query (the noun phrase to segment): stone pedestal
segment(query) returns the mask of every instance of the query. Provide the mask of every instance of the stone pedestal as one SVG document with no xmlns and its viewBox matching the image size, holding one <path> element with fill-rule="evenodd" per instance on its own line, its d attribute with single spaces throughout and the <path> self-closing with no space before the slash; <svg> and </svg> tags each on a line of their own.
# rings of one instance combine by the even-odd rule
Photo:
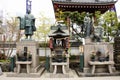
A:
<svg viewBox="0 0 120 80">
<path fill-rule="evenodd" d="M 114 58 L 116 70 L 120 70 L 120 36 L 118 36 L 114 38 Z"/>
<path fill-rule="evenodd" d="M 69 57 L 70 57 L 68 53 L 66 57 L 67 59 L 67 63 L 66 70 L 68 73 L 69 69 L 69 61 L 70 63 Z"/>
<path fill-rule="evenodd" d="M 16 47 L 17 51 L 20 51 L 18 52 L 23 51 L 24 51 L 24 47 L 27 47 L 27 51 L 29 51 L 32 55 L 32 59 L 31 68 L 31 72 L 35 72 L 36 67 L 39 65 L 39 46 L 37 42 L 33 40 L 23 40 L 19 42 L 18 42 Z"/>
<path fill-rule="evenodd" d="M 91 71 L 91 67 L 88 63 L 90 60 L 91 53 L 94 51 L 95 52 L 99 51 L 97 50 L 101 51 L 102 54 L 107 55 L 106 53 L 109 52 L 109 61 L 113 61 L 113 45 L 112 44 L 100 42 L 101 43 L 93 43 L 85 44 L 84 47 L 84 72 L 87 73 Z M 106 70 L 106 68 L 101 68 L 100 67 L 95 70 L 97 71 L 104 72 L 104 69 Z M 113 65 L 112 64 L 112 68 L 115 69 Z"/>
<path fill-rule="evenodd" d="M 86 39 L 85 37 L 85 44 L 91 43 L 91 38 L 87 37 Z"/>
<path fill-rule="evenodd" d="M 57 72 L 57 68 L 58 66 L 62 66 L 62 70 L 63 74 L 66 74 L 65 66 L 69 65 L 65 62 L 57 63 L 59 62 L 54 62 L 50 65 L 54 66 L 54 69 L 53 74 L 56 74 Z"/>
<path fill-rule="evenodd" d="M 0 65 L 0 76 L 2 74 L 2 70 Z"/>
<path fill-rule="evenodd" d="M 69 56 L 70 58 L 69 54 L 66 54 L 66 62 L 52 62 L 52 56 L 50 54 L 49 58 L 50 56 L 50 72 L 54 72 L 52 73 L 55 74 L 57 73 L 57 68 L 58 66 L 62 66 L 62 70 L 63 74 L 65 74 L 69 72 Z"/>
</svg>

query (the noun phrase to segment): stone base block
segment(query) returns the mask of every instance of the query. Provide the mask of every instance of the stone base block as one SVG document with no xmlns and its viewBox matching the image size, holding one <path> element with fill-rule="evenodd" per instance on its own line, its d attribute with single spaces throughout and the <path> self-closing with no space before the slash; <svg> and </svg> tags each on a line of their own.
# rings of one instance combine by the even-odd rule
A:
<svg viewBox="0 0 120 80">
<path fill-rule="evenodd" d="M 93 42 L 91 40 L 91 38 L 85 38 L 85 44 Z"/>
</svg>

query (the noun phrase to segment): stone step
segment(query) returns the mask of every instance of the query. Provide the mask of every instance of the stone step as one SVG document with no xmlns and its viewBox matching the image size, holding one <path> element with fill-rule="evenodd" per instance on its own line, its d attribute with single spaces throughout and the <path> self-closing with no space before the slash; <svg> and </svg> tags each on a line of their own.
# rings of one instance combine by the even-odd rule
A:
<svg viewBox="0 0 120 80">
<path fill-rule="evenodd" d="M 40 69 L 37 73 L 41 74 L 40 75 L 40 76 L 44 73 L 45 69 L 45 67 L 44 67 L 40 68 Z"/>
<path fill-rule="evenodd" d="M 54 74 L 45 70 L 44 75 L 40 76 L 43 78 L 73 78 L 73 77 L 77 78 L 77 77 L 76 73 L 73 73 L 73 72 L 70 68 L 69 72 L 65 73 L 67 74 L 60 73 Z"/>
<path fill-rule="evenodd" d="M 120 72 L 117 72 L 117 71 L 113 73 L 94 73 L 96 74 L 86 73 L 80 72 L 79 70 L 75 70 L 78 76 L 81 77 L 93 77 L 98 76 L 96 77 L 103 76 L 119 76 L 120 74 Z"/>
<path fill-rule="evenodd" d="M 43 73 L 45 70 L 45 68 L 43 67 L 41 68 L 40 69 L 37 73 L 28 73 L 30 74 L 26 73 L 17 73 L 13 72 L 7 73 L 7 75 L 5 76 L 10 77 L 33 77 L 31 78 L 36 77 L 40 77 Z"/>
<path fill-rule="evenodd" d="M 45 66 L 45 62 L 41 62 L 35 69 L 35 73 L 36 73 L 40 70 L 39 69 Z"/>
</svg>

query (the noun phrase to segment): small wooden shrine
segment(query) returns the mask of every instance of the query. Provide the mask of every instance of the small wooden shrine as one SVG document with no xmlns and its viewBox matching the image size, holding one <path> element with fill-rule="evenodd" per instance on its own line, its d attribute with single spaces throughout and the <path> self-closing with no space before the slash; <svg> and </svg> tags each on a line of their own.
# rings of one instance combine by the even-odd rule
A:
<svg viewBox="0 0 120 80">
<path fill-rule="evenodd" d="M 50 59 L 50 71 L 53 71 L 54 74 L 58 73 L 57 72 L 57 68 L 61 66 L 62 68 L 63 75 L 64 74 L 65 74 L 67 70 L 65 70 L 65 68 L 66 66 L 68 70 L 69 68 L 69 55 L 68 51 L 69 45 L 69 32 L 67 28 L 67 27 L 62 24 L 58 24 L 57 26 L 52 26 L 51 29 L 49 36 L 50 37 L 49 46 L 51 50 Z"/>
</svg>

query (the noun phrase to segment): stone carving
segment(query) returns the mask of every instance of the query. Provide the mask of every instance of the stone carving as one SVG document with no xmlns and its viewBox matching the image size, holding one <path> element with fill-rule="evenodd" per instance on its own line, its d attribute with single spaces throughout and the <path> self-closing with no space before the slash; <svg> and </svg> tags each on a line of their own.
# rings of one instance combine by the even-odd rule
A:
<svg viewBox="0 0 120 80">
<path fill-rule="evenodd" d="M 94 31 L 92 39 L 94 42 L 101 42 L 102 37 L 103 33 L 103 30 L 102 26 L 98 25 L 100 26 L 95 27 L 94 30 Z"/>
<path fill-rule="evenodd" d="M 90 37 L 91 32 L 92 28 L 92 21 L 90 17 L 89 18 L 89 13 L 86 13 L 86 16 L 84 18 L 84 23 L 85 31 L 85 35 L 86 37 Z"/>
</svg>

